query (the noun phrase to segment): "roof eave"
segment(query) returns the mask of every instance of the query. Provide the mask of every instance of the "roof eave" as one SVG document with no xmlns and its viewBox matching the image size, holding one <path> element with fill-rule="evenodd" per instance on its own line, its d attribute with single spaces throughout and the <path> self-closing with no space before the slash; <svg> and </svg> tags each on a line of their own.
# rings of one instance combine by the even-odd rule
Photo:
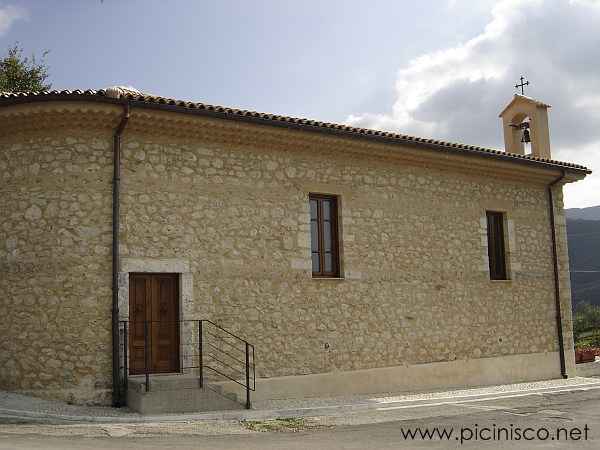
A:
<svg viewBox="0 0 600 450">
<path fill-rule="evenodd" d="M 229 108 L 213 107 L 186 102 L 180 102 L 170 99 L 160 98 L 163 102 L 151 102 L 131 96 L 124 96 L 117 98 L 107 96 L 103 90 L 97 91 L 88 90 L 65 93 L 44 93 L 21 96 L 5 97 L 1 99 L 0 106 L 28 103 L 58 101 L 89 101 L 116 104 L 121 104 L 128 102 L 132 107 L 170 111 L 187 114 L 191 114 L 214 118 L 266 125 L 303 131 L 322 133 L 356 139 L 360 139 L 398 145 L 399 144 L 458 154 L 465 154 L 470 156 L 500 160 L 526 165 L 533 167 L 559 170 L 586 175 L 591 174 L 591 170 L 581 166 L 577 167 L 552 161 L 535 160 L 519 155 L 463 144 L 455 144 L 429 139 L 413 137 L 403 137 L 397 134 L 365 129 L 360 132 L 349 130 L 344 125 L 322 123 L 314 125 L 311 120 L 306 119 L 299 123 L 295 118 L 273 115 L 276 119 L 269 118 L 260 113 L 247 112 L 247 114 L 233 113 L 228 113 Z"/>
<path fill-rule="evenodd" d="M 542 167 L 559 171 L 563 170 L 586 175 L 591 174 L 591 169 L 572 167 L 554 163 L 529 159 L 519 155 L 498 151 L 494 153 L 490 153 L 457 146 L 454 147 L 435 143 L 433 139 L 403 139 L 399 137 L 391 137 L 374 134 L 360 134 L 339 128 L 330 128 L 320 127 L 309 124 L 300 124 L 293 122 L 283 122 L 262 117 L 246 116 L 205 109 L 193 109 L 183 108 L 177 105 L 149 103 L 137 100 L 129 100 L 132 106 L 141 108 L 166 110 L 199 115 L 207 117 L 238 121 L 257 124 L 266 125 L 303 131 L 322 133 L 351 138 L 373 141 L 389 144 L 399 144 L 412 146 L 450 153 L 466 154 L 470 156 L 488 158 L 522 164 L 537 168 Z"/>
</svg>

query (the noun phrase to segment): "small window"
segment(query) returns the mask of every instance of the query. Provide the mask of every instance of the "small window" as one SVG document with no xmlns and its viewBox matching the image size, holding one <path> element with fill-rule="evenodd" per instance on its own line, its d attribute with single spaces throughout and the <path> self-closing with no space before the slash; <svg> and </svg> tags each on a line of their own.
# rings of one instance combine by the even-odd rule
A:
<svg viewBox="0 0 600 450">
<path fill-rule="evenodd" d="M 312 272 L 314 277 L 339 277 L 339 250 L 338 235 L 337 212 L 337 198 L 333 196 L 310 194 L 309 198 L 310 206 L 311 230 L 311 242 Z"/>
<path fill-rule="evenodd" d="M 488 249 L 490 278 L 493 280 L 506 280 L 507 278 L 504 231 L 504 214 L 500 212 L 487 211 L 487 223 Z"/>
</svg>

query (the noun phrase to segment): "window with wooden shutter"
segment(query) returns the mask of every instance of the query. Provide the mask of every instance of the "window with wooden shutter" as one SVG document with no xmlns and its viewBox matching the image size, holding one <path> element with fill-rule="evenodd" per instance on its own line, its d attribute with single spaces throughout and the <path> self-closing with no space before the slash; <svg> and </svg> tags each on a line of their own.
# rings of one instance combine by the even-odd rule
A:
<svg viewBox="0 0 600 450">
<path fill-rule="evenodd" d="M 504 231 L 504 214 L 500 212 L 486 211 L 487 219 L 488 252 L 489 262 L 490 279 L 495 280 L 507 280 L 506 257 Z"/>
<path fill-rule="evenodd" d="M 338 229 L 337 216 L 337 197 L 317 194 L 310 194 L 309 198 L 310 208 L 312 272 L 314 277 L 340 277 L 339 254 Z"/>
</svg>

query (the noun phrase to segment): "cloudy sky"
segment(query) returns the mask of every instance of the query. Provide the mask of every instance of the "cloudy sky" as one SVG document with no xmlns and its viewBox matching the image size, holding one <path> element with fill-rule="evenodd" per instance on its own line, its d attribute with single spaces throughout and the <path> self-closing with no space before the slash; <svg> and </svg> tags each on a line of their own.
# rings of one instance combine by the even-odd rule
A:
<svg viewBox="0 0 600 450">
<path fill-rule="evenodd" d="M 552 105 L 550 120 L 553 157 L 587 165 L 598 173 L 566 188 L 567 207 L 600 205 L 600 0 L 422 0 L 415 2 L 392 0 L 254 0 L 185 1 L 119 0 L 0 0 L 0 52 L 18 41 L 27 53 L 51 50 L 47 58 L 54 88 L 98 88 L 124 83 L 155 94 L 351 124 L 500 148 L 503 144 L 498 113 L 514 94 L 514 84 L 523 73 L 532 82 L 525 93 Z"/>
</svg>

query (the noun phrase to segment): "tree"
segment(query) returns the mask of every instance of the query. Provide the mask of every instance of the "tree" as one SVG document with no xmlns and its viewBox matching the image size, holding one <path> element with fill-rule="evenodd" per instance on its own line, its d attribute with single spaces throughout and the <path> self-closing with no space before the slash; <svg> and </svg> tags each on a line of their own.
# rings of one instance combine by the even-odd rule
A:
<svg viewBox="0 0 600 450">
<path fill-rule="evenodd" d="M 578 340 L 588 332 L 598 332 L 600 329 L 600 306 L 584 303 L 579 305 L 578 306 L 573 315 L 573 324 L 575 340 Z"/>
<path fill-rule="evenodd" d="M 44 84 L 48 76 L 48 67 L 44 60 L 49 51 L 43 51 L 40 63 L 33 54 L 31 58 L 23 57 L 23 51 L 17 43 L 11 48 L 9 48 L 6 56 L 0 60 L 0 92 L 43 91 L 51 89 L 51 84 Z"/>
</svg>

